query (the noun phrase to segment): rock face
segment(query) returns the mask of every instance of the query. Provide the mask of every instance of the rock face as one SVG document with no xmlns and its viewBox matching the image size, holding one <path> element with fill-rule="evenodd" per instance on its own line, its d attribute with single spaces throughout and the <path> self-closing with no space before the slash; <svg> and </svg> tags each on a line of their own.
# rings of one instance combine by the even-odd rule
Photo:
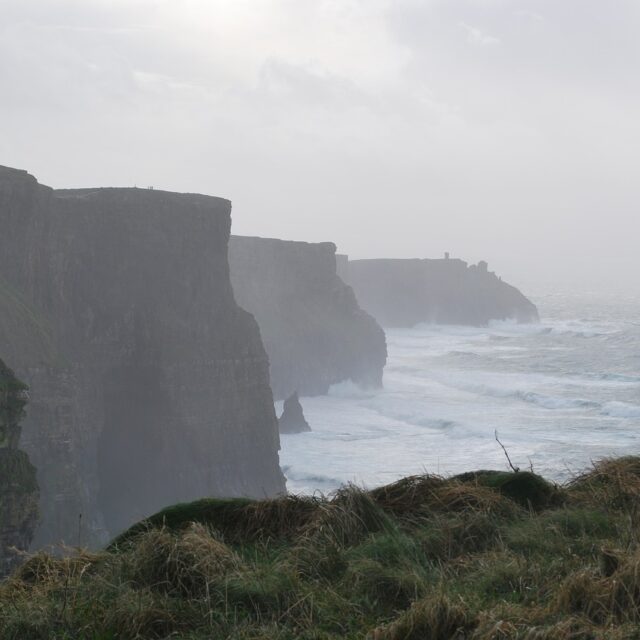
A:
<svg viewBox="0 0 640 640">
<path fill-rule="evenodd" d="M 255 319 L 236 304 L 230 284 L 227 251 L 230 226 L 230 202 L 221 198 L 138 189 L 50 190 L 26 173 L 0 167 L 0 308 L 8 309 L 10 321 L 0 325 L 0 352 L 30 386 L 32 402 L 24 428 L 24 446 L 38 470 L 44 518 L 36 542 L 77 541 L 79 516 L 84 524 L 82 544 L 98 543 L 142 517 L 172 503 L 212 495 L 263 497 L 285 491 L 284 479 L 278 464 L 279 437 L 268 374 L 268 362 Z M 24 321 L 20 341 L 6 333 Z"/>
<path fill-rule="evenodd" d="M 539 321 L 537 309 L 519 290 L 508 284 L 488 270 L 485 262 L 470 266 L 460 259 L 378 259 L 347 261 L 343 256 L 340 262 L 341 275 L 353 288 L 361 305 L 385 327 L 410 327 L 420 323 L 456 324 L 482 326 L 492 320 L 511 319 L 524 323 Z"/>
<path fill-rule="evenodd" d="M 20 422 L 27 399 L 27 386 L 16 379 L 12 371 L 0 359 L 0 577 L 7 575 L 11 570 L 18 557 L 13 549 L 24 551 L 28 549 L 32 540 L 38 517 L 38 503 L 39 495 L 35 468 L 30 462 L 26 453 L 18 449 L 20 434 Z"/>
<path fill-rule="evenodd" d="M 298 433 L 312 431 L 305 418 L 302 407 L 300 403 L 298 393 L 294 392 L 291 396 L 284 401 L 283 412 L 279 420 L 279 425 L 280 433 Z"/>
<path fill-rule="evenodd" d="M 237 302 L 256 317 L 270 362 L 271 383 L 275 398 L 286 398 L 296 390 L 305 396 L 326 394 L 331 385 L 349 379 L 363 386 L 380 386 L 386 358 L 386 343 L 384 333 L 374 319 L 360 308 L 353 292 L 336 274 L 336 246 L 330 243 L 308 243 L 259 238 L 231 236 L 229 256 L 232 282 Z"/>
</svg>

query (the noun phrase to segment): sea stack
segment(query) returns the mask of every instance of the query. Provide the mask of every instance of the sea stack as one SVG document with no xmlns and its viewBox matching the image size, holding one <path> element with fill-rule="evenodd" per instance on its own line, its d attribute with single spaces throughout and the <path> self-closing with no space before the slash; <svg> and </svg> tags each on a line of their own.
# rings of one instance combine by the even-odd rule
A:
<svg viewBox="0 0 640 640">
<path fill-rule="evenodd" d="M 297 391 L 284 401 L 282 417 L 281 415 L 279 421 L 280 434 L 286 434 L 299 433 L 311 431 L 311 429 L 305 418 Z"/>
<path fill-rule="evenodd" d="M 7 575 L 19 559 L 18 552 L 28 550 L 37 524 L 39 494 L 36 476 L 36 470 L 29 460 L 28 455 L 18 448 L 20 436 L 20 425 L 27 399 L 27 387 L 16 378 L 11 370 L 0 359 L 0 577 Z"/>
</svg>

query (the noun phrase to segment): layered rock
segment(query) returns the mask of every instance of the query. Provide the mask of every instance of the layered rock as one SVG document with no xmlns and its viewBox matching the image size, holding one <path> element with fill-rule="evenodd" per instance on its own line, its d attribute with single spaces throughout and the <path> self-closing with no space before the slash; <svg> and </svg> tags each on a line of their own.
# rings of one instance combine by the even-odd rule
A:
<svg viewBox="0 0 640 640">
<path fill-rule="evenodd" d="M 278 428 L 269 384 L 268 362 L 254 318 L 236 304 L 230 284 L 227 251 L 230 226 L 230 202 L 221 198 L 136 189 L 50 190 L 24 172 L 0 168 L 0 272 L 6 293 L 0 299 L 16 316 L 32 314 L 34 324 L 19 341 L 11 342 L 11 364 L 31 386 L 32 407 L 24 426 L 24 444 L 38 468 L 44 508 L 38 543 L 62 540 L 75 543 L 81 516 L 83 543 L 98 542 L 166 504 L 212 495 L 264 497 L 284 491 L 284 479 L 278 466 Z M 0 321 L 0 347 L 12 341 Z M 40 343 L 32 348 L 37 326 L 41 330 Z"/>
<path fill-rule="evenodd" d="M 303 409 L 299 399 L 298 393 L 295 392 L 283 402 L 283 412 L 279 420 L 279 425 L 280 433 L 291 434 L 312 431 L 304 415 Z"/>
<path fill-rule="evenodd" d="M 16 552 L 28 550 L 32 540 L 38 517 L 38 488 L 35 469 L 25 452 L 19 449 L 20 431 L 20 422 L 23 417 L 23 410 L 27 400 L 27 387 L 15 377 L 12 371 L 0 359 L 0 578 L 9 573 L 19 557 Z"/>
<path fill-rule="evenodd" d="M 271 383 L 275 398 L 284 399 L 297 390 L 303 396 L 326 394 L 331 385 L 350 379 L 363 386 L 380 386 L 386 358 L 386 343 L 384 333 L 374 319 L 360 308 L 352 289 L 341 280 L 336 271 L 336 247 L 331 243 L 312 243 L 232 236 L 229 254 L 232 284 L 238 303 L 256 317 L 270 361 Z"/>
<path fill-rule="evenodd" d="M 74 390 L 76 386 L 74 370 L 56 349 L 49 321 L 31 305 L 0 276 L 0 354 L 18 373 L 21 379 L 28 381 L 31 389 L 27 416 L 23 422 L 22 448 L 27 451 L 38 472 L 38 482 L 43 488 L 40 509 L 42 526 L 37 529 L 33 543 L 35 547 L 60 539 L 73 544 L 77 543 L 79 514 L 85 513 L 85 522 L 89 528 L 105 530 L 102 519 L 92 523 L 86 508 L 89 490 L 84 478 L 78 473 L 78 464 L 85 464 L 78 456 L 78 448 L 86 436 L 80 426 L 75 408 Z M 2 196 L 5 192 L 0 186 L 0 215 L 3 210 Z M 0 169 L 0 185 L 3 173 Z"/>
<path fill-rule="evenodd" d="M 376 259 L 348 261 L 343 257 L 340 263 L 342 277 L 353 287 L 361 305 L 385 327 L 410 327 L 420 323 L 454 324 L 482 326 L 493 320 L 512 319 L 522 323 L 539 321 L 537 309 L 520 291 L 489 271 L 485 262 L 471 266 L 459 259 Z"/>
</svg>

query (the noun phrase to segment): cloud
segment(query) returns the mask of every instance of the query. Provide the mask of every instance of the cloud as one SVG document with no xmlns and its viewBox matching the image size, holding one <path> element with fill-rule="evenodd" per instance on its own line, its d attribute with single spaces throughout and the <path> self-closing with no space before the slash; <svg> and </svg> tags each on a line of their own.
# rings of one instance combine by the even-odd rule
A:
<svg viewBox="0 0 640 640">
<path fill-rule="evenodd" d="M 490 35 L 484 32 L 480 29 L 463 22 L 458 25 L 465 30 L 467 34 L 467 40 L 470 44 L 484 46 L 489 46 L 498 45 L 501 43 L 500 39 Z"/>
<path fill-rule="evenodd" d="M 518 10 L 514 11 L 515 15 L 526 20 L 529 20 L 533 22 L 544 22 L 544 17 L 540 14 L 536 12 L 528 10 Z"/>
<path fill-rule="evenodd" d="M 636 265 L 615 279 L 639 273 L 636 152 L 640 147 L 640 88 L 632 82 L 640 53 L 638 0 L 620 0 L 605 12 L 595 0 L 219 0 L 2 0 L 0 33 L 0 121 L 0 164 L 23 167 L 51 186 L 152 184 L 175 190 L 207 192 L 234 200 L 234 232 L 307 240 L 332 240 L 354 257 L 439 255 L 448 248 L 471 261 L 488 258 L 507 279 L 526 273 L 573 271 L 588 279 L 613 274 L 619 264 Z M 601 257 L 589 264 L 584 255 Z"/>
</svg>

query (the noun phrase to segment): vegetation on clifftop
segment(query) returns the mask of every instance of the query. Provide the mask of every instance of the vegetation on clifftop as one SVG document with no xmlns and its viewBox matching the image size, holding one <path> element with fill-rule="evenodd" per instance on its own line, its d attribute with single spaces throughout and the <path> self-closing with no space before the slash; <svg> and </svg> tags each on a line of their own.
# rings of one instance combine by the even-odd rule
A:
<svg viewBox="0 0 640 640">
<path fill-rule="evenodd" d="M 553 640 L 640 639 L 640 457 L 605 460 L 560 488 L 531 473 L 478 472 L 447 479 L 429 475 L 413 477 L 368 492 L 348 486 L 328 499 L 293 497 L 267 501 L 207 500 L 171 507 L 120 535 L 106 551 L 94 554 L 79 549 L 61 559 L 42 553 L 29 557 L 21 568 L 0 586 L 0 637 L 9 639 L 52 638 L 82 639 L 151 638 L 308 639 L 367 638 L 371 640 Z"/>
</svg>

